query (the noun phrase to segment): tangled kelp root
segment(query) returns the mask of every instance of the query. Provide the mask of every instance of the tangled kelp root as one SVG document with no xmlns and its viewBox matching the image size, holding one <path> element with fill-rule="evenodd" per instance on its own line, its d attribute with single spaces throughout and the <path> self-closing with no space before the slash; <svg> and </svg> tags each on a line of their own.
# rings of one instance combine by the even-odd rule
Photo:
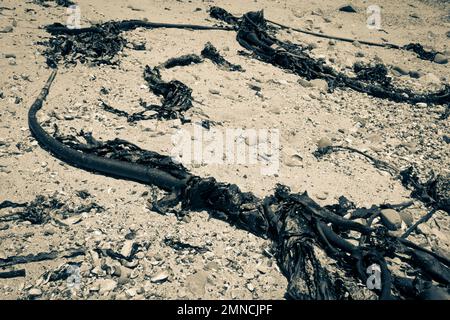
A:
<svg viewBox="0 0 450 320">
<path fill-rule="evenodd" d="M 276 38 L 265 19 L 262 11 L 245 13 L 241 18 L 230 18 L 231 15 L 221 8 L 220 15 L 217 9 L 210 11 L 211 16 L 233 24 L 237 30 L 237 41 L 245 48 L 253 53 L 255 57 L 262 61 L 266 62 L 283 69 L 288 70 L 308 80 L 315 79 L 325 79 L 328 83 L 330 92 L 337 88 L 347 88 L 379 98 L 386 99 L 396 102 L 404 102 L 412 104 L 422 102 L 430 104 L 437 104 L 446 105 L 450 104 L 450 85 L 439 91 L 434 93 L 418 93 L 406 88 L 400 88 L 396 87 L 386 80 L 380 81 L 375 78 L 385 79 L 385 68 L 377 67 L 368 74 L 366 70 L 355 78 L 350 77 L 333 69 L 322 60 L 315 59 L 308 54 L 305 47 L 288 42 L 281 41 Z M 379 73 L 378 77 L 374 77 L 374 73 Z"/>
</svg>

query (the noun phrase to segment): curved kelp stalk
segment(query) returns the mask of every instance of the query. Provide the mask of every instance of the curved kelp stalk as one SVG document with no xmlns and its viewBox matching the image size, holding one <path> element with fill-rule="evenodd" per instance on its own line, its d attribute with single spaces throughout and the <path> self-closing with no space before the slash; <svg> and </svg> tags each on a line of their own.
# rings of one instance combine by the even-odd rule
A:
<svg viewBox="0 0 450 320">
<path fill-rule="evenodd" d="M 40 126 L 37 120 L 36 114 L 41 109 L 50 89 L 50 87 L 56 76 L 57 72 L 55 69 L 50 76 L 41 92 L 29 110 L 28 117 L 28 123 L 31 131 L 38 142 L 62 160 L 83 169 L 91 170 L 105 174 L 136 181 L 148 184 L 152 184 L 166 190 L 172 190 L 181 189 L 186 186 L 187 179 L 179 179 L 163 171 L 149 167 L 137 164 L 105 158 L 90 154 L 86 154 L 75 150 L 68 147 L 51 136 Z"/>
<path fill-rule="evenodd" d="M 42 91 L 29 110 L 29 127 L 39 143 L 59 158 L 80 168 L 156 186 L 172 192 L 154 205 L 155 211 L 163 213 L 181 201 L 181 212 L 206 210 L 214 217 L 220 219 L 263 238 L 270 238 L 276 246 L 275 256 L 282 272 L 289 281 L 286 297 L 294 299 L 318 299 L 331 300 L 354 299 L 382 299 L 427 298 L 432 299 L 445 296 L 450 280 L 450 261 L 407 240 L 391 236 L 383 226 L 366 225 L 342 216 L 352 206 L 344 200 L 335 206 L 321 207 L 306 194 L 292 194 L 287 187 L 278 185 L 273 196 L 260 199 L 250 192 L 242 192 L 237 185 L 217 182 L 213 177 L 203 178 L 191 175 L 185 168 L 172 162 L 169 157 L 141 149 L 131 143 L 118 139 L 104 143 L 97 141 L 90 135 L 84 134 L 87 144 L 79 144 L 74 137 L 50 136 L 38 123 L 36 114 L 41 108 L 56 74 L 54 70 Z M 385 258 L 406 257 L 411 257 L 405 262 L 408 269 L 417 274 L 416 279 L 403 279 L 391 274 Z M 371 290 L 365 285 L 369 279 L 367 270 L 375 264 L 379 267 L 379 286 Z M 350 241 L 359 235 L 359 244 Z M 438 282 L 438 287 L 428 280 Z"/>
</svg>

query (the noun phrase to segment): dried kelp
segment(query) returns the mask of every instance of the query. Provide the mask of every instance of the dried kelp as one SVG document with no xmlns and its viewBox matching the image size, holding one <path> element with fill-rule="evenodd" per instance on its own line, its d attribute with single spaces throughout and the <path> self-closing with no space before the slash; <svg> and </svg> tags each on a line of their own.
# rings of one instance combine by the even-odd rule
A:
<svg viewBox="0 0 450 320">
<path fill-rule="evenodd" d="M 197 246 L 170 238 L 165 238 L 164 240 L 164 244 L 170 247 L 176 251 L 181 251 L 185 250 L 196 253 L 197 254 L 202 254 L 209 251 L 206 247 Z"/>
<path fill-rule="evenodd" d="M 388 163 L 375 158 L 367 153 L 351 147 L 341 146 L 328 146 L 321 148 L 319 148 L 313 153 L 316 158 L 320 158 L 327 154 L 338 151 L 348 151 L 359 154 L 365 157 L 370 160 L 377 169 L 387 172 L 394 176 L 398 175 L 399 171 L 394 167 Z"/>
<path fill-rule="evenodd" d="M 105 159 L 109 159 L 128 163 L 132 163 L 140 165 L 144 167 L 150 167 L 167 172 L 174 177 L 178 179 L 186 179 L 190 176 L 186 172 L 187 170 L 180 164 L 174 162 L 171 157 L 161 155 L 155 152 L 141 149 L 140 147 L 125 140 L 119 139 L 109 140 L 105 142 L 97 140 L 93 137 L 91 133 L 87 133 L 83 131 L 80 132 L 77 137 L 73 136 L 63 136 L 57 130 L 54 134 L 54 138 L 65 145 L 75 150 L 87 155 L 94 155 Z M 81 137 L 84 141 L 80 141 Z"/>
<path fill-rule="evenodd" d="M 138 28 L 175 28 L 197 30 L 230 30 L 230 28 L 222 27 L 192 25 L 155 23 L 137 20 L 126 20 L 124 21 L 112 21 L 99 24 L 86 28 L 77 28 L 71 29 L 59 23 L 46 26 L 46 31 L 50 33 L 53 37 L 47 41 L 37 43 L 46 47 L 43 53 L 47 60 L 47 64 L 54 69 L 61 62 L 67 65 L 73 65 L 78 62 L 96 65 L 104 64 L 111 65 L 118 63 L 117 54 L 122 51 L 127 42 L 121 32 L 132 30 Z"/>
<path fill-rule="evenodd" d="M 205 58 L 210 60 L 217 65 L 226 70 L 231 71 L 239 71 L 241 72 L 245 70 L 239 65 L 230 63 L 230 62 L 223 58 L 220 54 L 218 50 L 209 42 L 207 42 L 204 49 L 202 50 L 201 55 Z"/>
<path fill-rule="evenodd" d="M 14 256 L 8 257 L 4 259 L 0 258 L 0 267 L 4 267 L 35 262 L 58 259 L 59 258 L 71 258 L 76 257 L 81 255 L 85 255 L 85 249 L 81 248 L 76 248 L 74 249 L 70 249 L 63 251 L 56 251 L 44 252 L 36 254 L 31 254 L 23 256 Z"/>
<path fill-rule="evenodd" d="M 416 53 L 420 59 L 425 60 L 434 61 L 435 58 L 438 53 L 438 52 L 431 50 L 433 51 L 426 51 L 421 44 L 417 43 L 411 43 L 401 47 L 404 49 Z"/>
<path fill-rule="evenodd" d="M 411 196 L 421 201 L 426 205 L 434 208 L 438 210 L 443 210 L 450 214 L 450 177 L 441 175 L 435 176 L 433 173 L 425 182 L 421 182 L 417 172 L 413 167 L 408 167 L 400 172 L 400 175 L 402 183 L 405 187 L 412 190 Z"/>
<path fill-rule="evenodd" d="M 103 212 L 105 208 L 93 202 L 86 205 L 81 205 L 77 207 L 73 207 L 54 196 L 47 197 L 39 194 L 34 200 L 28 203 L 19 204 L 8 201 L 3 202 L 0 206 L 0 208 L 6 208 L 8 207 L 13 208 L 20 207 L 24 209 L 7 215 L 0 216 L 0 222 L 12 221 L 16 220 L 21 221 L 28 221 L 34 224 L 44 224 L 50 221 L 57 215 L 62 218 L 66 218 L 93 210 L 96 212 Z"/>
<path fill-rule="evenodd" d="M 144 71 L 144 77 L 151 91 L 158 96 L 162 96 L 162 103 L 160 106 L 154 105 L 146 105 L 145 108 L 157 112 L 156 119 L 179 119 L 183 122 L 188 121 L 184 116 L 184 112 L 188 110 L 192 107 L 192 89 L 191 89 L 183 83 L 177 80 L 173 80 L 169 82 L 166 82 L 162 80 L 160 72 L 157 68 L 152 68 L 147 65 Z"/>
<path fill-rule="evenodd" d="M 121 52 L 127 41 L 120 35 L 120 31 L 114 23 L 106 23 L 97 27 L 96 31 L 74 34 L 62 34 L 54 32 L 55 35 L 47 41 L 38 43 L 46 47 L 43 53 L 47 61 L 47 65 L 52 68 L 56 68 L 58 64 L 62 62 L 67 65 L 74 65 L 78 63 L 89 63 L 94 65 L 107 64 L 117 64 L 116 55 Z M 59 24 L 55 24 L 47 27 L 47 31 L 51 32 L 52 28 L 65 27 Z"/>
<path fill-rule="evenodd" d="M 187 55 L 183 55 L 179 57 L 173 58 L 170 59 L 158 66 L 158 68 L 164 68 L 168 69 L 179 66 L 186 66 L 194 64 L 198 64 L 203 62 L 203 59 L 199 56 L 195 54 L 189 54 Z"/>
<path fill-rule="evenodd" d="M 379 81 L 384 78 L 385 68 L 378 68 L 371 70 L 369 74 L 366 72 L 358 77 L 354 78 L 337 71 L 325 64 L 324 60 L 314 58 L 310 56 L 305 47 L 288 42 L 280 41 L 273 35 L 269 34 L 270 29 L 265 19 L 262 10 L 258 12 L 250 12 L 246 14 L 241 18 L 233 19 L 238 29 L 237 38 L 238 42 L 245 48 L 253 53 L 256 58 L 263 61 L 283 69 L 288 70 L 308 80 L 315 79 L 323 79 L 327 81 L 329 86 L 329 90 L 332 91 L 336 88 L 349 88 L 376 97 L 386 99 L 397 102 L 404 102 L 413 104 L 423 102 L 430 104 L 450 104 L 450 86 L 446 86 L 440 91 L 433 93 L 418 93 L 406 88 L 400 88 L 395 86 L 388 81 Z M 374 73 L 380 73 L 375 78 Z M 222 13 L 219 18 L 224 16 Z"/>
<path fill-rule="evenodd" d="M 380 287 L 373 290 L 382 299 L 403 298 L 418 294 L 411 287 L 398 285 L 391 273 L 386 258 L 409 256 L 403 268 L 416 271 L 417 278 L 426 280 L 431 279 L 448 289 L 448 270 L 450 263 L 447 259 L 403 239 L 392 236 L 383 225 L 366 224 L 344 218 L 338 211 L 353 212 L 353 205 L 343 199 L 334 212 L 317 204 L 306 193 L 293 195 L 287 187 L 279 185 L 273 195 L 261 200 L 249 192 L 242 192 L 236 185 L 217 182 L 214 178 L 204 178 L 193 176 L 180 165 L 174 165 L 169 158 L 150 151 L 143 150 L 129 143 L 117 139 L 107 143 L 100 143 L 88 135 L 83 135 L 88 144 L 79 144 L 74 137 L 55 139 L 46 133 L 36 120 L 36 113 L 41 107 L 56 73 L 53 73 L 40 95 L 30 109 L 29 116 L 30 129 L 41 144 L 63 160 L 85 169 L 94 170 L 106 174 L 156 185 L 172 192 L 172 201 L 165 202 L 168 207 L 180 200 L 183 211 L 208 210 L 214 217 L 222 219 L 259 236 L 272 239 L 278 249 L 276 255 L 280 268 L 289 280 L 288 297 L 302 299 L 360 299 L 370 297 L 370 291 L 358 284 L 366 284 L 368 280 L 367 268 L 375 264 L 380 270 Z M 161 85 L 160 75 L 149 68 L 149 83 L 164 96 L 165 85 Z M 142 156 L 151 158 L 143 166 Z M 433 198 L 438 203 L 447 203 Z M 168 166 L 160 165 L 162 160 Z M 437 185 L 434 190 L 441 190 Z"/>
<path fill-rule="evenodd" d="M 181 56 L 176 58 L 172 58 L 161 64 L 158 68 L 164 68 L 169 69 L 178 66 L 185 66 L 189 65 L 203 63 L 204 59 L 208 59 L 221 68 L 228 71 L 239 71 L 241 72 L 246 71 L 239 65 L 233 64 L 226 60 L 213 45 L 209 42 L 207 42 L 204 48 L 201 52 L 201 56 L 194 54 L 190 54 Z"/>
</svg>

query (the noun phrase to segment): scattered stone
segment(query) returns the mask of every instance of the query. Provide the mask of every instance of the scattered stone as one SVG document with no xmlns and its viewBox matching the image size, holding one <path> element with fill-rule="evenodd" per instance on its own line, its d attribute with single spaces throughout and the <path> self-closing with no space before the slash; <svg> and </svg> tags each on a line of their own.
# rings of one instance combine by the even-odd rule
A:
<svg viewBox="0 0 450 320">
<path fill-rule="evenodd" d="M 418 79 L 419 78 L 423 75 L 422 74 L 421 72 L 412 70 L 412 71 L 409 72 L 409 76 L 412 78 Z"/>
<path fill-rule="evenodd" d="M 328 85 L 327 81 L 326 81 L 322 79 L 313 79 L 315 80 L 311 80 L 310 82 L 312 86 L 320 89 L 321 91 L 326 92 L 328 91 Z"/>
<path fill-rule="evenodd" d="M 154 283 L 160 283 L 164 282 L 169 278 L 169 274 L 165 271 L 161 272 L 151 278 L 151 282 Z"/>
<path fill-rule="evenodd" d="M 409 71 L 403 67 L 399 66 L 393 66 L 392 70 L 398 71 L 397 72 L 401 75 L 408 75 L 409 73 Z"/>
<path fill-rule="evenodd" d="M 290 148 L 287 148 L 283 151 L 284 155 L 284 164 L 289 167 L 302 167 L 303 165 L 302 160 L 303 162 L 303 159 L 299 153 L 295 150 Z"/>
<path fill-rule="evenodd" d="M 440 64 L 447 64 L 448 62 L 448 58 L 444 55 L 440 53 L 437 53 L 434 59 L 434 62 Z"/>
<path fill-rule="evenodd" d="M 28 291 L 28 296 L 31 298 L 36 298 L 41 296 L 42 295 L 42 291 L 40 289 L 36 288 L 33 288 Z"/>
<path fill-rule="evenodd" d="M 325 148 L 333 145 L 332 144 L 332 143 L 330 139 L 326 137 L 319 139 L 317 143 L 318 148 Z"/>
<path fill-rule="evenodd" d="M 189 291 L 193 294 L 198 297 L 203 297 L 205 293 L 206 289 L 206 285 L 208 276 L 204 271 L 198 271 L 198 272 L 187 277 L 186 281 L 186 285 Z"/>
<path fill-rule="evenodd" d="M 355 46 L 357 48 L 361 48 L 361 43 L 358 41 L 354 41 L 352 42 L 353 46 Z"/>
<path fill-rule="evenodd" d="M 103 294 L 114 290 L 117 286 L 117 282 L 111 279 L 100 279 L 95 282 L 94 286 L 98 287 L 99 294 Z"/>
<path fill-rule="evenodd" d="M 327 199 L 329 194 L 327 193 L 329 192 L 324 192 L 322 193 L 316 194 L 316 198 L 320 200 L 325 200 Z"/>
<path fill-rule="evenodd" d="M 130 257 L 133 247 L 133 241 L 127 240 L 124 244 L 120 252 L 124 257 Z"/>
<path fill-rule="evenodd" d="M 219 95 L 221 93 L 217 90 L 213 89 L 209 89 L 209 91 L 210 93 L 215 95 Z"/>
<path fill-rule="evenodd" d="M 0 29 L 0 33 L 9 33 L 13 31 L 14 30 L 13 26 L 7 26 L 2 29 Z"/>
<path fill-rule="evenodd" d="M 304 87 L 312 87 L 312 84 L 307 80 L 303 78 L 299 78 L 297 81 L 298 83 Z"/>
<path fill-rule="evenodd" d="M 351 13 L 355 13 L 357 12 L 354 7 L 353 7 L 350 5 L 346 5 L 341 7 L 340 6 L 339 11 L 344 12 Z"/>
<path fill-rule="evenodd" d="M 257 92 L 259 92 L 263 89 L 261 87 L 255 84 L 249 83 L 248 85 L 250 89 L 251 89 Z"/>
<path fill-rule="evenodd" d="M 385 209 L 381 210 L 381 219 L 383 223 L 389 230 L 393 230 L 393 231 L 397 230 L 401 227 L 401 223 L 402 221 L 400 216 L 396 210 L 390 209 Z"/>
<path fill-rule="evenodd" d="M 142 51 L 146 50 L 146 42 L 142 42 L 144 41 L 140 42 L 134 42 L 133 41 L 132 46 L 134 50 Z"/>
<path fill-rule="evenodd" d="M 412 217 L 411 213 L 408 212 L 403 210 L 403 211 L 398 212 L 398 213 L 403 221 L 408 227 L 413 225 L 414 221 L 413 217 Z"/>
</svg>

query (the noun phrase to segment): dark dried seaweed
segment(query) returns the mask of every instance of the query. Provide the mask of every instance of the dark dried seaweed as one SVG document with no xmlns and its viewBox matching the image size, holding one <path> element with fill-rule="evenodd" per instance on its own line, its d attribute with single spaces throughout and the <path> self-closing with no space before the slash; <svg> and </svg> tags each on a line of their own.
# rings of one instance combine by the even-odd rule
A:
<svg viewBox="0 0 450 320">
<path fill-rule="evenodd" d="M 255 57 L 262 61 L 266 62 L 278 67 L 292 72 L 308 80 L 315 79 L 323 79 L 327 81 L 329 86 L 329 90 L 332 91 L 336 88 L 350 88 L 356 91 L 367 94 L 371 96 L 390 100 L 396 102 L 404 102 L 412 104 L 423 102 L 430 104 L 450 104 L 450 86 L 447 85 L 439 91 L 432 93 L 418 93 L 406 88 L 399 88 L 386 81 L 381 84 L 377 81 L 373 81 L 373 75 L 368 79 L 363 79 L 364 76 L 353 78 L 335 70 L 331 67 L 325 64 L 324 60 L 312 58 L 306 51 L 306 47 L 288 42 L 284 42 L 269 34 L 270 30 L 265 19 L 262 11 L 257 12 L 250 12 L 246 14 L 241 18 L 235 19 L 238 30 L 237 37 L 238 42 L 245 48 L 254 53 Z M 378 68 L 377 73 L 385 69 Z M 382 74 L 379 78 L 383 78 Z"/>
<path fill-rule="evenodd" d="M 210 60 L 217 65 L 229 71 L 238 71 L 243 72 L 244 70 L 241 65 L 233 64 L 223 58 L 215 47 L 209 42 L 207 42 L 204 49 L 202 50 L 201 55 L 205 58 Z"/>
<path fill-rule="evenodd" d="M 36 254 L 31 254 L 24 256 L 14 256 L 8 257 L 4 259 L 0 258 L 0 267 L 4 267 L 11 266 L 19 264 L 24 264 L 49 260 L 52 260 L 62 258 L 71 258 L 76 257 L 81 255 L 85 255 L 85 249 L 81 248 L 74 249 L 70 249 L 63 251 L 56 251 L 44 252 Z"/>
</svg>

